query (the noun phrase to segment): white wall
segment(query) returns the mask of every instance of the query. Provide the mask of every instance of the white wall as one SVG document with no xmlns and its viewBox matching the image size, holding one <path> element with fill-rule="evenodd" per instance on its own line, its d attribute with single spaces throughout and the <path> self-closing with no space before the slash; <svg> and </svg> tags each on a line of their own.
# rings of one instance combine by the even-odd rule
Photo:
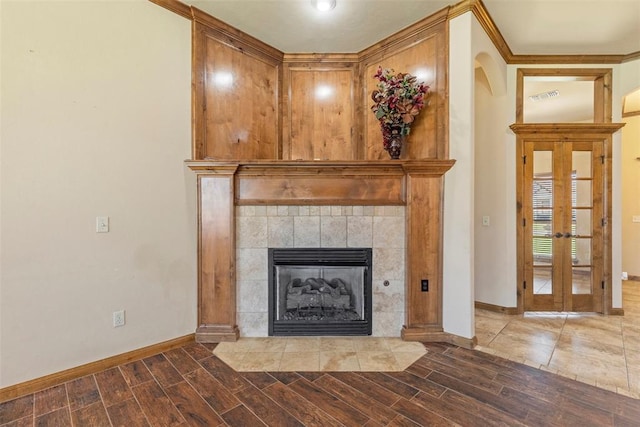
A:
<svg viewBox="0 0 640 427">
<path fill-rule="evenodd" d="M 621 244 L 620 254 L 621 258 L 621 271 L 625 271 L 631 276 L 640 276 L 640 223 L 632 223 L 632 216 L 640 214 L 640 161 L 635 159 L 640 156 L 640 116 L 633 116 L 622 120 L 627 123 L 621 132 L 621 176 L 623 181 L 621 191 L 621 202 L 622 206 L 620 214 Z M 620 85 L 619 96 L 623 97 L 640 88 L 640 59 L 620 64 Z M 614 105 L 622 103 L 622 98 L 615 98 Z"/>
<path fill-rule="evenodd" d="M 190 22 L 146 0 L 124 1 L 2 1 L 0 23 L 2 35 L 0 156 L 2 162 L 0 208 L 0 386 L 6 386 L 194 332 L 196 324 L 196 199 L 194 174 L 183 166 L 183 160 L 190 157 Z M 111 216 L 111 232 L 95 234 L 95 216 Z M 112 311 L 126 309 L 126 327 L 112 328 Z"/>
<path fill-rule="evenodd" d="M 515 142 L 509 139 L 511 132 L 508 127 L 513 121 L 513 104 L 507 102 L 506 89 L 506 65 L 480 25 L 474 20 L 474 50 L 482 68 L 476 70 L 474 90 L 475 187 L 474 210 L 475 245 L 474 249 L 475 271 L 475 300 L 504 307 L 515 307 L 517 303 L 516 296 L 517 270 L 516 266 L 515 211 Z M 483 225 L 482 220 L 483 216 L 489 217 L 489 226 Z"/>
<path fill-rule="evenodd" d="M 472 13 L 466 13 L 450 21 L 449 70 L 449 132 L 450 158 L 455 159 L 456 163 L 452 169 L 445 174 L 443 249 L 443 324 L 445 332 L 471 339 L 474 335 L 474 291 L 473 287 L 474 267 L 473 249 L 474 245 L 473 202 L 474 189 L 473 92 L 474 64 L 472 46 Z"/>
<path fill-rule="evenodd" d="M 621 214 L 622 244 L 622 271 L 627 272 L 629 276 L 640 276 L 640 223 L 632 223 L 632 217 L 640 215 L 640 161 L 636 159 L 640 157 L 640 116 L 633 116 L 624 119 L 626 124 L 622 131 L 622 172 L 623 176 L 622 189 L 622 210 Z"/>
</svg>

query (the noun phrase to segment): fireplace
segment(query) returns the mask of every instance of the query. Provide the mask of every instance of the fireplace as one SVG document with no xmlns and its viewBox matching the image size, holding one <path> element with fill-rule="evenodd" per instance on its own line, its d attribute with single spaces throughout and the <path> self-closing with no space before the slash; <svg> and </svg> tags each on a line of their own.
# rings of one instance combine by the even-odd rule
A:
<svg viewBox="0 0 640 427">
<path fill-rule="evenodd" d="M 372 335 L 372 248 L 268 248 L 269 274 L 269 336 L 350 335 Z"/>
<path fill-rule="evenodd" d="M 200 342 L 236 341 L 241 333 L 245 336 L 269 336 L 269 297 L 268 248 L 300 248 L 373 247 L 373 307 L 375 311 L 372 336 L 395 336 L 400 327 L 402 339 L 414 341 L 450 340 L 442 328 L 442 241 L 442 194 L 444 173 L 453 166 L 455 160 L 431 159 L 387 161 L 379 160 L 325 161 L 252 160 L 248 161 L 200 160 L 188 161 L 187 165 L 197 173 L 198 183 L 198 325 L 195 339 Z M 387 217 L 387 210 L 402 209 L 398 217 Z M 429 289 L 422 290 L 422 280 L 429 280 Z M 442 144 L 442 155 L 446 155 L 446 144 Z"/>
</svg>

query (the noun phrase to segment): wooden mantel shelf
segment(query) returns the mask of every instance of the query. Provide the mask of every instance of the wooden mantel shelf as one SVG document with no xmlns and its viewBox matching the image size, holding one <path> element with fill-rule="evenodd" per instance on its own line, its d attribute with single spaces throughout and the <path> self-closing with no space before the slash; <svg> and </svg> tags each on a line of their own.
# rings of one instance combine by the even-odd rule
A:
<svg viewBox="0 0 640 427">
<path fill-rule="evenodd" d="M 403 339 L 417 341 L 444 341 L 448 339 L 442 328 L 442 212 L 443 176 L 454 164 L 455 160 L 424 159 L 419 160 L 341 161 L 233 160 L 223 161 L 213 160 L 185 161 L 186 165 L 198 175 L 199 250 L 198 325 L 195 338 L 200 342 L 215 342 L 236 340 L 239 335 L 236 319 L 235 234 L 236 222 L 235 209 L 239 205 L 405 205 L 405 324 L 400 332 Z M 423 282 L 427 284 L 427 291 L 421 290 Z"/>
<path fill-rule="evenodd" d="M 235 205 L 283 204 L 310 205 L 406 205 L 406 176 L 440 177 L 453 166 L 456 160 L 430 160 L 346 161 L 296 161 L 274 160 L 224 161 L 207 160 L 195 161 L 186 161 L 187 165 L 199 175 L 234 175 Z"/>
<path fill-rule="evenodd" d="M 351 161 L 307 160 L 209 160 L 185 160 L 186 165 L 196 172 L 209 173 L 219 171 L 237 170 L 241 174 L 289 174 L 293 175 L 300 174 L 306 175 L 313 174 L 353 175 L 372 174 L 380 175 L 389 174 L 397 174 L 397 172 L 417 172 L 434 175 L 442 175 L 454 165 L 455 160 L 425 159 L 421 160 L 397 160 Z"/>
</svg>

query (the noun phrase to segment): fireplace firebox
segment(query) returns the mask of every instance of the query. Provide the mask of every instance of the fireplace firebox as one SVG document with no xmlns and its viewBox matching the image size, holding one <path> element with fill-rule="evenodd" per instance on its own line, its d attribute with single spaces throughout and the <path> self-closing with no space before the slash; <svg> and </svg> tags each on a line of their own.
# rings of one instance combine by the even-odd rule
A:
<svg viewBox="0 0 640 427">
<path fill-rule="evenodd" d="M 352 335 L 372 335 L 372 248 L 270 248 L 268 252 L 269 264 L 269 336 Z"/>
</svg>

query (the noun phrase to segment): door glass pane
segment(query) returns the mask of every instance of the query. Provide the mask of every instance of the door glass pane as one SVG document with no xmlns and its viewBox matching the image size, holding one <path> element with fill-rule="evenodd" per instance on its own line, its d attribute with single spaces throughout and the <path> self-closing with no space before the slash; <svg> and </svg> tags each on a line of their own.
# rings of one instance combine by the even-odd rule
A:
<svg viewBox="0 0 640 427">
<path fill-rule="evenodd" d="M 592 228 L 592 209 L 572 209 L 572 234 L 575 236 L 590 236 Z"/>
<path fill-rule="evenodd" d="M 572 242 L 572 264 L 577 265 L 591 265 L 591 238 L 571 238 Z"/>
<path fill-rule="evenodd" d="M 573 294 L 593 294 L 592 271 L 592 248 L 593 212 L 591 208 L 593 204 L 593 184 L 592 151 L 572 151 L 572 158 L 572 208 L 571 253 L 572 270 L 571 285 Z"/>
<path fill-rule="evenodd" d="M 534 267 L 533 272 L 534 286 L 533 293 L 537 295 L 552 294 L 552 267 Z"/>
<path fill-rule="evenodd" d="M 573 206 L 582 207 L 590 207 L 592 204 L 592 193 L 591 189 L 592 185 L 592 181 L 589 179 L 583 179 L 579 180 L 572 180 L 572 202 Z"/>
<path fill-rule="evenodd" d="M 553 180 L 553 151 L 533 151 L 533 173 L 534 171 L 532 190 L 533 222 L 532 237 L 533 271 L 533 293 L 539 295 L 549 295 L 553 293 L 552 280 L 552 274 L 553 236 L 552 238 L 554 197 L 553 191 L 554 187 Z"/>
<path fill-rule="evenodd" d="M 533 216 L 534 220 L 533 227 L 533 237 L 551 237 L 552 233 L 552 209 L 534 209 Z"/>
<path fill-rule="evenodd" d="M 591 267 L 573 267 L 572 272 L 572 294 L 592 294 L 592 284 Z"/>
<path fill-rule="evenodd" d="M 543 266 L 541 265 L 551 266 L 552 262 L 553 238 L 546 238 L 533 237 L 533 258 L 534 266 Z"/>
<path fill-rule="evenodd" d="M 552 157 L 553 151 L 533 151 L 534 158 L 533 169 L 534 177 L 535 179 L 544 175 L 546 175 L 548 179 L 552 177 L 553 166 Z"/>
<path fill-rule="evenodd" d="M 577 178 L 592 178 L 592 167 L 591 163 L 592 151 L 572 151 L 572 170 L 575 174 Z"/>
</svg>

